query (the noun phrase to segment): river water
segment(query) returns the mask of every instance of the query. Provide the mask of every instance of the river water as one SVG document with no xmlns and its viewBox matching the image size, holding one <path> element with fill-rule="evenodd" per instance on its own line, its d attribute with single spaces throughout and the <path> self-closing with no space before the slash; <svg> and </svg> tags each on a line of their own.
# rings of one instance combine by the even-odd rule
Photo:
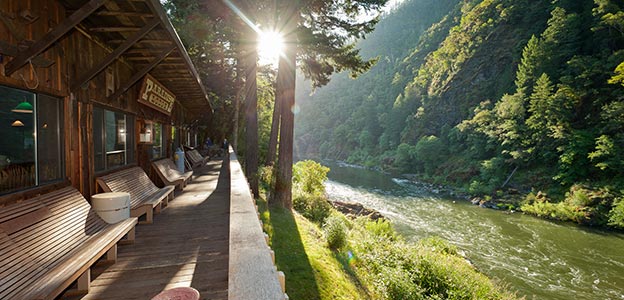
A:
<svg viewBox="0 0 624 300">
<path fill-rule="evenodd" d="M 424 190 L 406 180 L 394 178 L 379 172 L 344 165 L 328 164 L 331 169 L 326 187 L 330 200 L 359 202 L 380 212 L 392 220 L 397 230 L 408 239 L 415 240 L 430 236 L 440 236 L 460 248 L 480 271 L 500 282 L 527 299 L 587 299 L 596 300 L 609 299 L 624 300 L 624 235 L 585 228 L 570 224 L 557 223 L 518 213 L 511 214 L 490 209 L 480 208 L 468 202 L 434 194 Z"/>
</svg>

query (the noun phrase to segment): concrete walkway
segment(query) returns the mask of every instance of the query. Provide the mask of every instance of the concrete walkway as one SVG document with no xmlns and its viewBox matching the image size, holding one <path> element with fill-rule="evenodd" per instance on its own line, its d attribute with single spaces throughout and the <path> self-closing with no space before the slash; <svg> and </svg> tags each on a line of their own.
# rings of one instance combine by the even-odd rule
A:
<svg viewBox="0 0 624 300">
<path fill-rule="evenodd" d="M 73 297 L 68 299 L 138 299 L 145 300 L 150 299 L 164 289 L 183 286 L 191 286 L 199 291 L 202 299 L 228 299 L 228 258 L 230 191 L 229 175 L 227 171 L 221 172 L 221 161 L 213 161 L 194 173 L 193 180 L 182 192 L 177 191 L 176 196 L 162 213 L 154 216 L 154 224 L 137 225 L 135 243 L 130 245 L 120 245 L 118 249 L 118 260 L 115 264 L 100 266 L 93 269 L 90 293 L 81 297 Z"/>
</svg>

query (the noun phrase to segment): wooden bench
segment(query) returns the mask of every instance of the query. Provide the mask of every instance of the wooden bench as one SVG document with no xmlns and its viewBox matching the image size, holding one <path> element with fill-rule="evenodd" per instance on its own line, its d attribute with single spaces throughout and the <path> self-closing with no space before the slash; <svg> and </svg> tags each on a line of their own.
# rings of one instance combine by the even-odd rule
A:
<svg viewBox="0 0 624 300">
<path fill-rule="evenodd" d="M 187 182 L 192 181 L 193 170 L 183 173 L 178 170 L 176 166 L 170 158 L 166 158 L 156 161 L 152 162 L 152 166 L 156 171 L 159 177 L 165 185 L 172 185 L 177 186 L 181 191 L 187 184 Z"/>
<path fill-rule="evenodd" d="M 188 162 L 193 170 L 199 167 L 203 167 L 208 162 L 210 158 L 209 156 L 203 157 L 197 150 L 193 149 L 194 150 L 189 150 L 185 152 L 185 157 Z"/>
<path fill-rule="evenodd" d="M 117 243 L 126 235 L 129 242 L 134 241 L 137 218 L 126 219 L 115 224 L 107 224 L 95 212 L 79 191 L 70 186 L 61 189 L 0 208 L 0 299 L 55 299 L 77 280 L 77 289 L 69 290 L 67 294 L 74 294 L 88 292 L 90 281 L 90 267 L 106 254 L 106 260 L 117 261 Z"/>
<path fill-rule="evenodd" d="M 102 176 L 98 177 L 96 181 L 101 189 L 105 192 L 125 192 L 130 194 L 131 202 L 131 216 L 138 217 L 146 214 L 146 220 L 139 222 L 149 224 L 153 222 L 153 212 L 160 213 L 163 206 L 167 206 L 169 200 L 173 199 L 175 186 L 166 186 L 162 188 L 155 186 L 144 171 L 139 167 L 133 167 Z"/>
</svg>

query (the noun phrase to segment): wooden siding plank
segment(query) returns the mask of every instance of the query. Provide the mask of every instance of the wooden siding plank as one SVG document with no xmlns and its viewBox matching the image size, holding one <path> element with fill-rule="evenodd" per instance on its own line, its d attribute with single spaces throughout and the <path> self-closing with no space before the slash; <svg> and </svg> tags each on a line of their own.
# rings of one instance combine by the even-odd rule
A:
<svg viewBox="0 0 624 300">
<path fill-rule="evenodd" d="M 129 38 L 112 52 L 100 61 L 101 62 L 87 72 L 78 80 L 72 85 L 72 90 L 75 90 L 82 86 L 102 71 L 112 63 L 116 59 L 122 54 L 159 24 L 159 20 L 155 18 L 149 22 L 138 32 Z"/>
<path fill-rule="evenodd" d="M 33 58 L 42 52 L 54 43 L 75 26 L 91 14 L 108 0 L 91 0 L 63 21 L 44 36 L 38 40 L 26 50 L 9 62 L 7 64 L 5 68 L 5 74 L 9 76 L 24 65 Z"/>
</svg>

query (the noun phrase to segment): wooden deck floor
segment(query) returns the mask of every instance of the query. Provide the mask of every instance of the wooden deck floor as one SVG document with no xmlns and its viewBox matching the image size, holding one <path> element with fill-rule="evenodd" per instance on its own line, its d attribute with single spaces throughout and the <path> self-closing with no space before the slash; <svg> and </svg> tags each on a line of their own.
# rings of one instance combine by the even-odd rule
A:
<svg viewBox="0 0 624 300">
<path fill-rule="evenodd" d="M 227 299 L 228 275 L 229 209 L 229 180 L 228 172 L 220 172 L 221 161 L 210 161 L 207 166 L 202 168 L 182 193 L 176 190 L 176 197 L 162 213 L 154 216 L 154 224 L 138 225 L 136 229 L 136 242 L 131 245 L 120 245 L 118 249 L 118 260 L 116 264 L 97 267 L 93 269 L 90 293 L 74 299 L 90 300 L 95 299 L 150 299 L 164 289 L 181 286 L 192 286 L 200 292 L 202 299 Z"/>
</svg>

